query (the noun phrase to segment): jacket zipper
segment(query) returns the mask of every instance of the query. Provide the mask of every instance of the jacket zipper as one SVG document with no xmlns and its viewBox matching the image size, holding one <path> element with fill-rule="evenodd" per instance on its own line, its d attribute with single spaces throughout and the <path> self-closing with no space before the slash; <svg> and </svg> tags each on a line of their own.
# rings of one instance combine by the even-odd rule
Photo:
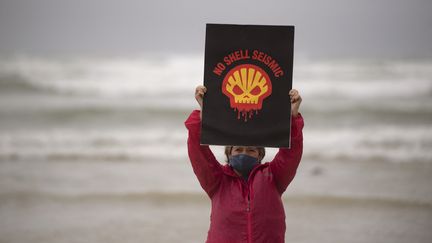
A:
<svg viewBox="0 0 432 243">
<path fill-rule="evenodd" d="M 252 192 L 252 189 L 250 185 L 251 177 L 253 171 L 252 170 L 251 174 L 248 179 L 246 185 L 248 189 L 247 202 L 246 210 L 247 216 L 247 230 L 248 240 L 247 238 L 248 243 L 252 243 L 252 227 L 251 220 L 252 222 L 251 207 L 251 198 L 250 196 Z M 253 169 L 256 170 L 257 167 Z"/>
<path fill-rule="evenodd" d="M 251 243 L 252 243 L 252 230 L 251 219 L 252 221 L 251 213 L 251 209 L 250 204 L 251 206 L 251 200 L 250 196 L 251 192 L 250 185 L 248 189 L 247 206 L 247 216 L 248 238 L 248 242 Z"/>
</svg>

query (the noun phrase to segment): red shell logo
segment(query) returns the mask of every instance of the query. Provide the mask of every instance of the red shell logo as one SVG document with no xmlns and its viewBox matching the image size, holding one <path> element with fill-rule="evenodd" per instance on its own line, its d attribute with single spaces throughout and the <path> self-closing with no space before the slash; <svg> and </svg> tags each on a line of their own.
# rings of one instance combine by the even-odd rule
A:
<svg viewBox="0 0 432 243">
<path fill-rule="evenodd" d="M 250 64 L 243 64 L 235 67 L 228 72 L 225 77 L 222 84 L 222 91 L 230 100 L 230 107 L 238 111 L 238 119 L 242 116 L 246 122 L 248 118 L 251 118 L 254 112 L 257 113 L 262 107 L 263 100 L 272 94 L 272 86 L 270 78 L 266 72 L 258 66 Z"/>
</svg>

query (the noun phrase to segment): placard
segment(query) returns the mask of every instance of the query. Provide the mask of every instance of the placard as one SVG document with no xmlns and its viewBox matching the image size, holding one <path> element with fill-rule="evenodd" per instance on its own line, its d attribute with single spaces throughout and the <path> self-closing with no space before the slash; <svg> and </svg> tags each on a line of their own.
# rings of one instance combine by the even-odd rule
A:
<svg viewBox="0 0 432 243">
<path fill-rule="evenodd" d="M 207 89 L 203 104 L 201 143 L 212 145 L 233 145 L 279 147 L 290 147 L 291 106 L 289 92 L 292 88 L 293 50 L 294 38 L 294 26 L 242 25 L 220 24 L 206 24 L 204 84 Z"/>
</svg>

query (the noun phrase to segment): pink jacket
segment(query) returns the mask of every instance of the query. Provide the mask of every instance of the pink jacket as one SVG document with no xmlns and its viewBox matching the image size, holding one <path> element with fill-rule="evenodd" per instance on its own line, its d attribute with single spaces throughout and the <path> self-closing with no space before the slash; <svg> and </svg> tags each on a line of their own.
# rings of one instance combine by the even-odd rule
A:
<svg viewBox="0 0 432 243">
<path fill-rule="evenodd" d="M 209 146 L 200 145 L 200 135 L 201 129 L 200 112 L 195 109 L 184 123 L 189 131 L 188 144 L 188 153 L 192 166 L 201 186 L 211 199 L 212 205 L 209 230 L 207 239 L 207 243 L 238 243 L 242 242 L 255 243 L 275 243 L 284 242 L 285 230 L 285 214 L 281 196 L 293 179 L 302 156 L 303 143 L 302 130 L 304 122 L 301 114 L 292 120 L 291 135 L 291 149 L 281 148 L 272 162 L 263 163 L 255 168 L 251 173 L 247 182 L 235 173 L 229 165 L 221 165 L 215 158 Z"/>
</svg>

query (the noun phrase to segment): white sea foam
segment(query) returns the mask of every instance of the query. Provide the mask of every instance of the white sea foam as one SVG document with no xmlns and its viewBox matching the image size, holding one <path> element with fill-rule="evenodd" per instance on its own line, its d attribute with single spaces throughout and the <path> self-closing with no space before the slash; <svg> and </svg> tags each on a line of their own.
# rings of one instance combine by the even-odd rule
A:
<svg viewBox="0 0 432 243">
<path fill-rule="evenodd" d="M 71 129 L 63 130 L 31 131 L 25 131 L 5 132 L 0 135 L 0 160 L 6 161 L 11 160 L 22 160 L 26 161 L 45 160 L 87 161 L 96 160 L 101 161 L 105 160 L 116 161 L 142 161 L 148 158 L 166 160 L 170 160 L 186 156 L 186 141 L 185 132 L 171 129 L 151 128 L 139 130 L 118 130 L 102 131 L 94 130 L 80 131 Z"/>
<path fill-rule="evenodd" d="M 316 130 L 306 131 L 304 142 L 305 151 L 304 153 L 306 157 L 315 160 L 362 161 L 409 162 L 432 162 L 432 127 L 418 127 L 383 125 L 385 126 L 376 126 L 353 129 L 345 128 L 326 130 Z"/>
<path fill-rule="evenodd" d="M 156 59 L 151 57 L 106 59 L 88 58 L 64 60 L 49 59 L 25 58 L 4 59 L 0 61 L 0 75 L 15 75 L 37 88 L 66 94 L 89 95 L 96 95 L 114 97 L 140 96 L 147 95 L 188 95 L 196 84 L 202 83 L 203 75 L 203 58 L 199 56 L 176 56 L 162 59 Z M 390 61 L 382 63 L 378 62 L 365 63 L 359 62 L 323 62 L 302 62 L 294 65 L 294 86 L 311 98 L 322 97 L 335 97 L 355 99 L 386 98 L 411 98 L 417 96 L 425 96 L 430 97 L 432 93 L 432 62 L 421 61 L 413 62 Z"/>
<path fill-rule="evenodd" d="M 53 91 L 66 94 L 89 95 L 111 96 L 115 97 L 120 96 L 158 95 L 161 94 L 176 94 L 190 91 L 190 87 L 201 82 L 203 69 L 202 59 L 198 57 L 174 57 L 157 61 L 150 58 L 124 59 L 85 59 L 61 60 L 40 59 L 28 58 L 21 58 L 9 60 L 2 60 L 0 64 L 0 74 L 16 75 L 28 83 L 43 90 Z"/>
<path fill-rule="evenodd" d="M 5 132 L 0 134 L 0 159 L 4 161 L 15 160 L 33 161 L 37 160 L 88 161 L 94 160 L 101 161 L 144 161 L 149 158 L 156 160 L 176 160 L 180 158 L 187 160 L 186 144 L 187 134 L 184 129 L 145 128 L 140 130 L 81 131 L 71 130 Z M 432 162 L 432 127 L 388 126 L 373 126 L 359 129 L 340 128 L 326 129 L 305 129 L 304 142 L 304 156 L 305 160 L 352 161 L 362 161 L 409 162 Z M 213 149 L 221 164 L 224 160 L 223 150 L 216 145 Z M 271 148 L 266 159 L 271 160 L 277 150 Z"/>
<path fill-rule="evenodd" d="M 147 157 L 164 159 L 188 156 L 185 150 L 186 132 L 182 124 L 189 111 L 197 107 L 193 97 L 194 88 L 203 79 L 203 58 L 199 56 L 175 56 L 169 57 L 49 59 L 29 57 L 20 57 L 0 60 L 0 85 L 2 94 L 0 108 L 0 159 L 5 160 L 25 160 L 29 159 L 52 160 L 141 160 Z M 305 158 L 335 160 L 431 161 L 432 89 L 432 61 L 399 61 L 371 62 L 337 61 L 308 61 L 294 64 L 294 87 L 300 90 L 304 100 L 301 109 L 306 119 L 305 136 Z"/>
</svg>

